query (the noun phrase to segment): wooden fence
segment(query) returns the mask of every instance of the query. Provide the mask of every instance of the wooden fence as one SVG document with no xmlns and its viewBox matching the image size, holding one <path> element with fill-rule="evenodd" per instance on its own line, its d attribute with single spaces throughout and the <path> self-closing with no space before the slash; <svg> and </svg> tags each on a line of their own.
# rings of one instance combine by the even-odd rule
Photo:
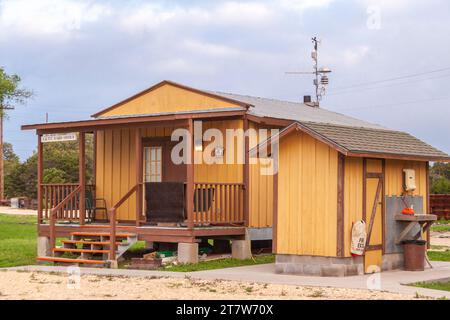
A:
<svg viewBox="0 0 450 320">
<path fill-rule="evenodd" d="M 450 220 L 450 194 L 431 194 L 430 197 L 430 206 L 431 214 L 434 214 L 438 216 L 438 219 L 443 219 Z"/>
</svg>

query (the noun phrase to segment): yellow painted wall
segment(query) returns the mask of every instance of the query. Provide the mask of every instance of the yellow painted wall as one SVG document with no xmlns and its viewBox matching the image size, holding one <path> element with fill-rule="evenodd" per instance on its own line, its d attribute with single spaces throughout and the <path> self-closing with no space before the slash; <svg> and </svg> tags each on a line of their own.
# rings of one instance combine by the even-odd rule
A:
<svg viewBox="0 0 450 320">
<path fill-rule="evenodd" d="M 261 169 L 264 165 L 259 161 L 255 161 L 257 162 L 249 165 L 249 182 L 250 186 L 249 215 L 249 226 L 255 228 L 273 227 L 273 175 L 265 175 L 261 174 Z M 262 127 L 255 123 L 251 122 L 249 128 L 253 129 L 256 131 L 258 139 L 250 139 L 250 149 L 254 148 L 260 141 L 258 130 L 261 129 L 268 129 L 268 135 L 270 135 L 270 127 Z"/>
<path fill-rule="evenodd" d="M 337 222 L 337 178 L 338 156 L 336 151 L 324 144 L 303 133 L 296 132 L 284 137 L 280 143 L 280 153 L 278 185 L 277 254 L 315 255 L 320 256 L 336 256 Z"/>
<path fill-rule="evenodd" d="M 224 149 L 223 164 L 216 163 L 210 164 L 203 163 L 195 164 L 194 169 L 194 182 L 207 182 L 212 183 L 216 182 L 229 183 L 243 183 L 243 164 L 237 164 L 237 158 L 238 138 L 234 139 L 235 143 L 234 148 L 234 164 L 226 164 L 227 149 L 226 145 L 227 141 L 226 136 L 226 129 L 243 129 L 243 120 L 235 119 L 237 120 L 217 121 L 213 121 L 203 122 L 203 132 L 211 128 L 219 129 L 222 133 L 224 138 Z M 202 156 L 202 152 L 195 152 L 194 156 L 198 158 Z M 204 142 L 204 147 L 205 149 L 209 142 Z M 243 142 L 242 138 L 240 142 Z"/>
<path fill-rule="evenodd" d="M 149 92 L 135 98 L 100 115 L 100 117 L 107 116 L 130 115 L 143 114 L 160 113 L 202 110 L 241 107 L 238 105 L 215 98 L 188 90 L 177 87 L 169 84 L 166 84 Z"/>
<path fill-rule="evenodd" d="M 345 256 L 350 256 L 351 234 L 352 225 L 354 222 L 362 219 L 363 207 L 363 158 L 347 157 L 345 159 L 344 198 L 344 252 Z"/>
<path fill-rule="evenodd" d="M 102 130 L 97 132 L 96 183 L 96 194 L 97 198 L 105 198 L 108 208 L 112 207 L 124 195 L 135 185 L 136 178 L 135 165 L 135 145 L 134 138 L 136 129 L 130 129 L 118 129 Z M 215 164 L 209 165 L 205 163 L 194 165 L 194 182 L 204 182 L 243 183 L 243 164 Z M 203 122 L 203 131 L 209 128 L 216 128 L 222 131 L 225 137 L 225 128 L 243 128 L 243 120 L 228 120 L 224 121 Z M 118 211 L 117 216 L 119 220 L 135 220 L 135 195 L 123 204 Z M 170 136 L 175 128 L 171 127 L 159 127 L 155 128 L 140 129 L 142 137 L 157 137 Z M 225 162 L 227 150 L 225 148 L 224 162 Z M 103 218 L 100 213 L 97 218 Z M 238 152 L 235 149 L 235 158 Z M 226 144 L 226 137 L 223 143 Z"/>
</svg>

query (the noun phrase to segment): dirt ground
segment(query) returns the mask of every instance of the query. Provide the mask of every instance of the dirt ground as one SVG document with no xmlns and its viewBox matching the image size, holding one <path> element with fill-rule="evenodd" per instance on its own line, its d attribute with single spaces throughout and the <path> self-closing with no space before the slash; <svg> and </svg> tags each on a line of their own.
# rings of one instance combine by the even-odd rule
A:
<svg viewBox="0 0 450 320">
<path fill-rule="evenodd" d="M 414 298 L 413 296 L 374 291 L 351 289 L 324 288 L 246 283 L 231 281 L 214 281 L 196 280 L 189 278 L 180 279 L 170 278 L 133 278 L 85 275 L 78 282 L 77 278 L 70 278 L 63 274 L 31 272 L 0 271 L 0 299 L 56 299 L 61 300 L 80 299 L 84 300 L 105 299 L 130 299 L 134 300 L 141 299 L 186 299 L 191 300 L 216 299 L 233 299 L 244 300 L 267 299 L 359 299 L 380 299 L 389 300 Z M 72 279 L 76 281 L 68 281 Z"/>
</svg>

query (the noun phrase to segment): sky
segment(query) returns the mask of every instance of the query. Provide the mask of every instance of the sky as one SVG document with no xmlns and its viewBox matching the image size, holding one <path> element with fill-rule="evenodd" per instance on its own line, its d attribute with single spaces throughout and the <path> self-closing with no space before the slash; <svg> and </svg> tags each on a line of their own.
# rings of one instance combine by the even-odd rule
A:
<svg viewBox="0 0 450 320">
<path fill-rule="evenodd" d="M 7 72 L 21 75 L 23 87 L 33 90 L 34 98 L 10 112 L 5 124 L 5 141 L 12 143 L 17 154 L 24 160 L 36 150 L 36 132 L 19 130 L 22 124 L 43 123 L 48 112 L 50 122 L 88 119 L 90 115 L 164 79 L 175 81 L 196 88 L 299 101 L 305 95 L 314 93 L 310 75 L 286 75 L 286 71 L 312 71 L 311 36 L 317 36 L 321 41 L 319 48 L 319 65 L 331 69 L 330 84 L 321 103 L 321 107 L 410 133 L 450 154 L 450 94 L 449 89 L 450 67 L 450 2 L 443 0 L 422 1 L 418 0 L 340 0 L 218 1 L 193 1 L 45 0 L 0 0 L 0 64 Z M 381 81 L 393 78 L 402 78 L 397 80 Z"/>
</svg>

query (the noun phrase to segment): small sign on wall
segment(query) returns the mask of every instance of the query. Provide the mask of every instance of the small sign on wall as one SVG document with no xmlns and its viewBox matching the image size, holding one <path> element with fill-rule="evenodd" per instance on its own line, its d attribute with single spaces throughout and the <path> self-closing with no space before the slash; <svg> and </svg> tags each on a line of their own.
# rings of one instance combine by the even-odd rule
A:
<svg viewBox="0 0 450 320">
<path fill-rule="evenodd" d="M 42 143 L 53 142 L 73 141 L 76 141 L 77 139 L 77 134 L 75 133 L 64 133 L 62 134 L 46 134 L 42 135 L 41 140 Z"/>
</svg>

